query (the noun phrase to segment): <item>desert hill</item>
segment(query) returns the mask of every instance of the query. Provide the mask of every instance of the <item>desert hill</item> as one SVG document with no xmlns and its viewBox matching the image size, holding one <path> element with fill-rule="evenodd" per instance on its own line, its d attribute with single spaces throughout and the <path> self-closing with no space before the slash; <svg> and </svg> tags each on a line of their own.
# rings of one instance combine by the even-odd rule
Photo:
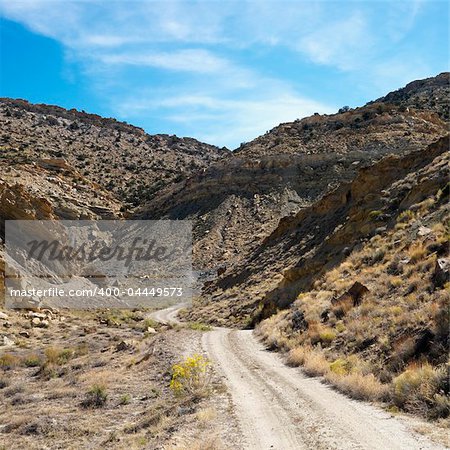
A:
<svg viewBox="0 0 450 450">
<path fill-rule="evenodd" d="M 195 139 L 164 135 L 149 135 L 141 129 L 113 119 L 106 119 L 99 116 L 73 110 L 67 110 L 56 106 L 31 104 L 24 100 L 0 99 L 0 144 L 2 160 L 5 164 L 12 165 L 32 163 L 42 159 L 62 159 L 89 182 L 95 183 L 111 193 L 129 209 L 151 197 L 156 191 L 178 180 L 186 173 L 192 174 L 227 156 L 229 152 L 211 145 L 201 143 Z"/>
<path fill-rule="evenodd" d="M 136 217 L 151 218 L 162 217 L 193 220 L 196 239 L 194 250 L 198 267 L 229 267 L 244 259 L 262 243 L 265 237 L 273 231 L 282 217 L 293 214 L 309 206 L 342 183 L 350 182 L 356 175 L 361 167 L 369 166 L 389 154 L 404 155 L 425 147 L 448 133 L 448 123 L 434 109 L 414 108 L 415 96 L 411 101 L 411 106 L 406 107 L 409 99 L 404 96 L 402 105 L 391 104 L 386 99 L 350 111 L 345 109 L 334 115 L 315 115 L 291 123 L 281 124 L 269 132 L 235 150 L 231 156 L 213 164 L 203 172 L 186 177 L 162 190 L 147 203 L 138 209 Z M 440 80 L 434 94 L 439 97 L 440 104 L 446 101 L 448 90 L 448 75 L 443 74 L 433 79 L 422 80 L 420 93 L 425 92 Z"/>
<path fill-rule="evenodd" d="M 203 302 L 190 312 L 189 317 L 203 317 L 230 325 L 252 325 L 281 308 L 285 308 L 294 301 L 300 293 L 311 288 L 314 282 L 341 262 L 356 248 L 362 249 L 371 237 L 384 234 L 395 228 L 399 217 L 417 203 L 424 201 L 435 202 L 439 191 L 447 192 L 449 137 L 444 137 L 421 150 L 401 156 L 395 155 L 388 156 L 371 166 L 360 170 L 353 181 L 341 185 L 310 206 L 302 209 L 298 213 L 283 218 L 276 227 L 249 256 L 227 270 L 217 279 L 205 287 Z M 439 218 L 443 221 L 447 211 L 445 202 L 441 201 Z M 418 220 L 416 228 L 422 225 Z"/>
</svg>

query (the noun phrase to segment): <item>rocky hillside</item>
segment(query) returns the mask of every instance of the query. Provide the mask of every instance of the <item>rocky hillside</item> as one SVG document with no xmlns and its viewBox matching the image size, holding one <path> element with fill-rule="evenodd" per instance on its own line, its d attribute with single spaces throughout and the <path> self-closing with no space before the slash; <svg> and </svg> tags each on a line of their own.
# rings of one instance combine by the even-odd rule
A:
<svg viewBox="0 0 450 450">
<path fill-rule="evenodd" d="M 341 229 L 349 231 L 349 224 L 363 223 L 362 219 L 380 226 L 355 245 L 347 247 L 340 256 L 327 252 L 332 258 L 320 268 L 316 266 L 314 278 L 305 254 L 296 266 L 288 269 L 280 286 L 285 285 L 287 289 L 303 286 L 299 295 L 292 292 L 295 301 L 288 307 L 260 324 L 259 333 L 271 348 L 287 352 L 287 363 L 294 366 L 302 365 L 307 374 L 315 376 L 320 375 L 340 390 L 355 398 L 390 402 L 390 411 L 396 413 L 400 409 L 432 419 L 446 418 L 450 415 L 448 366 L 449 312 L 450 303 L 449 286 L 450 261 L 449 256 L 449 226 L 448 141 L 444 141 L 447 151 L 422 167 L 398 180 L 383 192 L 377 208 L 368 212 L 358 208 L 359 220 L 355 216 L 356 210 L 349 212 L 350 219 Z M 328 239 L 336 249 L 345 244 L 335 239 L 341 232 L 336 230 Z M 305 283 L 297 277 L 306 271 Z M 368 200 L 367 207 L 374 207 L 373 200 Z"/>
<path fill-rule="evenodd" d="M 242 268 L 267 244 L 267 240 L 287 218 L 313 207 L 328 193 L 353 180 L 358 173 L 371 173 L 364 170 L 388 155 L 404 156 L 423 149 L 448 133 L 448 123 L 440 105 L 445 103 L 448 90 L 448 73 L 437 77 L 418 81 L 375 102 L 352 110 L 344 109 L 333 115 L 316 115 L 290 123 L 282 124 L 232 153 L 191 139 L 164 135 L 149 136 L 141 129 L 118 121 L 54 106 L 34 105 L 22 100 L 1 99 L 0 104 L 0 180 L 0 218 L 59 218 L 72 219 L 117 217 L 191 219 L 194 224 L 194 260 L 197 268 L 218 271 L 222 276 L 207 293 L 208 298 L 230 288 L 234 279 L 240 287 Z M 432 91 L 435 104 L 421 102 L 417 108 L 417 98 L 425 98 Z M 280 260 L 269 264 L 276 274 Z M 257 288 L 257 303 L 263 298 Z"/>
<path fill-rule="evenodd" d="M 448 123 L 434 111 L 392 104 L 383 101 L 352 110 L 345 110 L 333 115 L 316 115 L 297 121 L 280 125 L 264 135 L 234 151 L 232 156 L 213 164 L 202 173 L 197 173 L 163 189 L 138 212 L 137 217 L 152 218 L 167 217 L 193 220 L 196 240 L 194 249 L 197 265 L 204 268 L 217 268 L 232 267 L 252 253 L 276 227 L 281 218 L 311 205 L 327 192 L 335 188 L 341 183 L 350 182 L 361 167 L 369 166 L 388 154 L 403 155 L 423 148 L 448 132 Z M 422 86 L 434 85 L 435 79 L 422 81 Z M 444 95 L 448 86 L 448 77 L 447 84 L 438 92 Z"/>
<path fill-rule="evenodd" d="M 450 118 L 449 107 L 450 89 L 448 72 L 444 72 L 435 77 L 414 81 L 406 85 L 405 87 L 391 93 L 375 101 L 393 104 L 401 107 L 405 110 L 412 107 L 421 110 L 434 111 L 444 120 L 448 121 Z"/>
<path fill-rule="evenodd" d="M 89 182 L 95 183 L 111 193 L 129 208 L 143 202 L 160 189 L 180 179 L 187 173 L 192 174 L 227 156 L 229 152 L 211 145 L 201 143 L 195 139 L 164 135 L 148 135 L 141 129 L 113 119 L 106 119 L 99 116 L 53 106 L 31 104 L 23 100 L 0 99 L 0 145 L 2 160 L 10 166 L 35 163 L 41 159 L 58 159 L 63 160 Z"/>
<path fill-rule="evenodd" d="M 448 179 L 448 136 L 420 150 L 401 156 L 388 156 L 370 167 L 361 169 L 353 181 L 344 183 L 312 205 L 291 216 L 283 218 L 273 232 L 247 257 L 241 263 L 226 270 L 218 279 L 206 286 L 203 300 L 188 314 L 191 318 L 200 316 L 222 324 L 235 325 L 251 325 L 292 303 L 299 293 L 309 289 L 316 280 L 339 264 L 356 248 L 361 248 L 373 235 L 381 235 L 395 228 L 399 217 L 414 205 L 425 200 L 434 201 L 439 191 L 445 192 Z M 443 220 L 443 209 L 439 218 Z"/>
</svg>

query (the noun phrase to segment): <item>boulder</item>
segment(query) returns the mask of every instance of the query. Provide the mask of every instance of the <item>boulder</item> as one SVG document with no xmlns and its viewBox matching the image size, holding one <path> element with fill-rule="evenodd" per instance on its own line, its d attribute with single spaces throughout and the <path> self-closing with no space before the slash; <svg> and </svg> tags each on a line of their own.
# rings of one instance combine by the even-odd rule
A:
<svg viewBox="0 0 450 450">
<path fill-rule="evenodd" d="M 450 258 L 441 258 L 436 260 L 433 276 L 432 274 L 432 282 L 435 289 L 443 287 L 449 280 L 450 270 Z"/>
<path fill-rule="evenodd" d="M 0 346 L 10 347 L 15 345 L 14 341 L 6 336 L 0 336 Z"/>
<path fill-rule="evenodd" d="M 37 318 L 39 317 L 33 317 L 31 321 L 31 325 L 35 327 L 39 327 L 41 323 L 41 319 Z"/>
<path fill-rule="evenodd" d="M 417 234 L 422 237 L 430 234 L 433 231 L 429 228 L 424 226 L 420 226 Z"/>
<path fill-rule="evenodd" d="M 300 310 L 295 310 L 292 314 L 292 327 L 293 331 L 303 331 L 307 329 L 308 327 L 308 323 L 305 318 L 304 316 L 304 312 Z"/>
<path fill-rule="evenodd" d="M 66 160 L 63 158 L 43 158 L 38 161 L 38 165 L 41 167 L 48 169 L 55 170 L 71 170 L 71 168 L 68 164 Z"/>
<path fill-rule="evenodd" d="M 118 351 L 122 351 L 131 350 L 135 347 L 134 346 L 132 342 L 123 340 L 118 343 L 115 348 L 117 352 Z"/>
</svg>

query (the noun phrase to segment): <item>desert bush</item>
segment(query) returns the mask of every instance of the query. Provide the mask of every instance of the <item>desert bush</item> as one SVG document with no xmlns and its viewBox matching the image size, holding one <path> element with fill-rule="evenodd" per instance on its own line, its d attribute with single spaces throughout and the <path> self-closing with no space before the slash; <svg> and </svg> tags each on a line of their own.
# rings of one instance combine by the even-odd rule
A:
<svg viewBox="0 0 450 450">
<path fill-rule="evenodd" d="M 397 222 L 402 223 L 406 223 L 413 219 L 415 215 L 414 216 L 414 212 L 410 210 L 407 210 L 402 212 L 398 215 Z"/>
<path fill-rule="evenodd" d="M 347 360 L 342 358 L 337 358 L 334 362 L 330 363 L 329 368 L 330 366 L 330 370 L 333 374 L 340 375 L 345 375 L 349 373 L 351 368 L 351 364 Z"/>
<path fill-rule="evenodd" d="M 445 417 L 449 415 L 450 402 L 445 402 L 443 398 L 448 397 L 449 389 L 448 373 L 444 366 L 438 367 L 434 367 L 427 363 L 420 365 L 411 365 L 401 374 L 394 379 L 392 383 L 392 396 L 395 405 L 409 412 L 418 413 L 431 417 Z"/>
<path fill-rule="evenodd" d="M 6 369 L 11 369 L 19 365 L 20 361 L 19 357 L 13 354 L 9 353 L 6 353 L 0 356 L 0 367 Z"/>
<path fill-rule="evenodd" d="M 289 351 L 286 362 L 289 366 L 296 367 L 303 365 L 306 357 L 306 354 L 307 350 L 303 347 L 295 347 Z"/>
<path fill-rule="evenodd" d="M 381 248 L 379 248 L 373 252 L 363 255 L 362 259 L 362 263 L 366 265 L 371 266 L 379 262 L 383 261 L 384 258 L 386 253 L 385 249 Z"/>
<path fill-rule="evenodd" d="M 320 343 L 326 346 L 330 344 L 336 337 L 336 332 L 332 328 L 323 326 L 321 324 L 311 323 L 309 328 L 307 332 L 309 338 L 312 345 L 318 344 Z"/>
<path fill-rule="evenodd" d="M 198 421 L 199 421 L 201 425 L 205 425 L 214 420 L 217 416 L 216 410 L 210 407 L 209 407 L 202 409 L 196 413 L 196 417 Z"/>
<path fill-rule="evenodd" d="M 367 375 L 357 372 L 353 372 L 345 375 L 332 372 L 326 373 L 326 379 L 332 383 L 337 389 L 353 398 L 364 400 L 369 400 L 373 401 L 386 399 L 388 394 L 388 390 L 387 386 L 382 384 L 373 374 L 367 374 Z"/>
<path fill-rule="evenodd" d="M 69 348 L 65 349 L 57 347 L 52 346 L 45 349 L 44 353 L 46 358 L 46 364 L 61 365 L 66 363 L 75 356 L 75 351 Z"/>
<path fill-rule="evenodd" d="M 198 397 L 202 397 L 208 394 L 210 387 L 211 378 L 210 361 L 205 358 L 202 355 L 196 354 L 177 364 L 173 365 L 172 370 L 172 378 L 169 386 L 176 395 L 192 395 Z"/>
<path fill-rule="evenodd" d="M 82 406 L 86 408 L 98 408 L 103 407 L 106 403 L 108 396 L 106 386 L 103 384 L 93 384 L 86 393 L 84 401 L 82 402 Z"/>
<path fill-rule="evenodd" d="M 210 331 L 212 330 L 212 326 L 199 322 L 192 322 L 188 323 L 188 328 L 195 331 Z"/>
<path fill-rule="evenodd" d="M 320 342 L 326 345 L 328 345 L 336 338 L 336 334 L 334 330 L 330 328 L 323 328 L 319 333 Z"/>
<path fill-rule="evenodd" d="M 121 396 L 119 404 L 120 403 L 121 405 L 125 405 L 130 403 L 131 401 L 131 396 L 129 394 L 125 394 Z"/>
<path fill-rule="evenodd" d="M 417 244 L 419 245 L 412 246 L 409 251 L 410 260 L 413 264 L 423 259 L 427 252 L 426 248 L 421 244 Z"/>
<path fill-rule="evenodd" d="M 382 215 L 382 211 L 378 210 L 372 210 L 374 211 L 370 211 L 368 216 L 370 220 L 375 220 Z"/>
<path fill-rule="evenodd" d="M 310 376 L 321 376 L 327 374 L 329 371 L 329 364 L 323 354 L 317 351 L 314 351 L 307 353 L 304 362 L 303 369 L 306 374 Z"/>
<path fill-rule="evenodd" d="M 41 356 L 36 354 L 30 354 L 28 355 L 22 359 L 23 364 L 27 367 L 37 367 L 41 365 L 43 361 L 42 360 Z"/>
<path fill-rule="evenodd" d="M 389 279 L 389 285 L 391 289 L 395 289 L 401 286 L 402 286 L 403 282 L 402 278 L 397 276 L 395 276 Z"/>
</svg>

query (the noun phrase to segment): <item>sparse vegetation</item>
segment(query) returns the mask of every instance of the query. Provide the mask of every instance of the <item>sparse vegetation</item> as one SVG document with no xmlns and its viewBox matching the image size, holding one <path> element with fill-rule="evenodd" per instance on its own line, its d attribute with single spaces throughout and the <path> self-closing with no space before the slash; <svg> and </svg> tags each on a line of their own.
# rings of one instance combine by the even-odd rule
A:
<svg viewBox="0 0 450 450">
<path fill-rule="evenodd" d="M 4 354 L 0 356 L 0 367 L 4 369 L 11 369 L 15 367 L 20 364 L 20 358 L 15 355 L 11 353 L 4 353 Z"/>
<path fill-rule="evenodd" d="M 212 326 L 199 322 L 189 322 L 187 325 L 189 329 L 196 331 L 210 331 L 212 330 Z"/>
<path fill-rule="evenodd" d="M 301 366 L 307 375 L 322 377 L 341 391 L 354 398 L 386 401 L 402 410 L 435 419 L 449 416 L 449 392 L 447 366 L 447 349 L 449 334 L 448 310 L 450 303 L 450 292 L 435 276 L 437 254 L 448 237 L 449 230 L 440 205 L 434 197 L 429 197 L 399 214 L 396 226 L 386 233 L 374 236 L 364 245 L 355 250 L 337 266 L 315 281 L 312 290 L 300 294 L 290 310 L 281 312 L 260 324 L 258 330 L 269 347 L 287 352 L 286 363 L 292 366 Z M 357 280 L 367 291 L 362 299 L 356 301 L 350 289 Z M 380 216 L 376 210 L 368 219 Z"/>
<path fill-rule="evenodd" d="M 170 385 L 170 387 L 176 395 L 193 395 L 197 397 L 201 397 L 207 395 L 210 389 L 211 374 L 209 361 L 201 355 L 196 354 L 188 358 L 178 364 L 175 364 L 172 369 L 172 379 Z"/>
<path fill-rule="evenodd" d="M 93 384 L 86 393 L 84 401 L 82 402 L 82 406 L 86 408 L 92 407 L 93 408 L 99 408 L 105 406 L 106 402 L 108 398 L 107 389 L 104 384 Z"/>
<path fill-rule="evenodd" d="M 445 366 L 437 367 L 433 367 L 428 363 L 422 364 L 413 364 L 393 380 L 393 400 L 395 405 L 407 411 L 422 414 L 431 418 L 442 417 L 447 417 L 450 413 L 449 380 L 448 370 Z"/>
</svg>

